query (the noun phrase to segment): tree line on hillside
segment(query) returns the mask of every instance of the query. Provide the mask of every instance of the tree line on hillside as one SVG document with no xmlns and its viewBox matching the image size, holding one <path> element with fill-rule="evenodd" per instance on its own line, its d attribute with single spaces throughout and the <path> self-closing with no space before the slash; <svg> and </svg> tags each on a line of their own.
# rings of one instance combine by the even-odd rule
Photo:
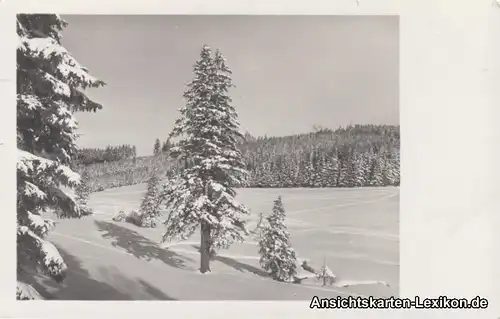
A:
<svg viewBox="0 0 500 319">
<path fill-rule="evenodd" d="M 160 155 L 161 153 L 165 153 L 169 151 L 174 145 L 175 147 L 175 143 L 171 143 L 168 139 L 161 143 L 159 138 L 158 137 L 155 141 L 153 148 L 153 155 Z"/>
<path fill-rule="evenodd" d="M 136 158 L 137 154 L 135 144 L 134 146 L 126 144 L 123 145 L 113 146 L 110 145 L 105 148 L 82 148 L 78 149 L 77 154 L 74 160 L 77 164 L 88 165 L 98 163 L 112 162 Z"/>
<path fill-rule="evenodd" d="M 374 186 L 398 186 L 400 182 L 400 143 L 399 126 L 381 125 L 356 125 L 334 130 L 328 129 L 321 129 L 311 133 L 279 137 L 255 137 L 247 132 L 244 139 L 238 140 L 238 148 L 242 154 L 249 177 L 244 187 L 275 188 L 306 187 L 351 187 Z M 172 161 L 156 160 L 141 159 L 134 163 L 123 162 L 84 166 L 80 168 L 80 172 L 89 172 L 94 180 L 94 190 L 144 183 L 149 179 L 149 172 L 156 170 L 163 175 L 176 173 L 183 166 Z M 168 151 L 176 144 L 168 144 Z M 158 155 L 167 153 L 160 152 Z"/>
<path fill-rule="evenodd" d="M 248 140 L 240 146 L 250 175 L 248 187 L 350 187 L 399 185 L 400 175 L 399 127 L 383 125 L 356 125 L 334 130 L 323 130 L 313 133 L 282 137 L 267 137 Z"/>
<path fill-rule="evenodd" d="M 108 163 L 135 159 L 137 156 L 136 146 L 134 145 L 124 144 L 115 146 L 109 145 L 105 148 L 82 148 L 78 149 L 75 157 L 74 158 L 74 163 L 81 165 L 89 165 L 99 163 Z M 153 148 L 153 154 L 158 155 L 162 153 L 166 153 L 174 144 L 167 140 L 162 143 L 161 144 L 160 139 L 156 138 Z"/>
</svg>

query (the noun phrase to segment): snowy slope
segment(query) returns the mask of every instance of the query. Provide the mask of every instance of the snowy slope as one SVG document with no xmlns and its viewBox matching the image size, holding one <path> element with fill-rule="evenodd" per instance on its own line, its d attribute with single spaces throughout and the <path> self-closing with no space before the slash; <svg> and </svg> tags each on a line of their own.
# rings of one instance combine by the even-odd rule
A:
<svg viewBox="0 0 500 319">
<path fill-rule="evenodd" d="M 213 273 L 206 275 L 197 274 L 199 259 L 197 251 L 199 236 L 194 236 L 188 242 L 172 243 L 163 248 L 158 245 L 163 229 L 144 229 L 125 223 L 114 223 L 110 218 L 121 209 L 129 210 L 138 208 L 145 184 L 109 190 L 91 195 L 90 205 L 96 212 L 95 216 L 79 220 L 64 220 L 59 222 L 50 238 L 59 248 L 69 268 L 69 274 L 63 286 L 41 279 L 37 288 L 45 287 L 42 293 L 51 298 L 81 300 L 128 300 L 132 299 L 193 300 L 306 300 L 315 295 L 327 297 L 351 294 L 386 296 L 398 294 L 399 262 L 398 218 L 399 194 L 398 188 L 347 189 L 238 189 L 238 199 L 252 210 L 252 223 L 257 221 L 258 212 L 269 213 L 272 207 L 272 202 L 278 194 L 282 195 L 292 243 L 300 258 L 308 259 L 315 268 L 320 268 L 324 258 L 340 281 L 336 287 L 323 287 L 313 279 L 305 279 L 301 285 L 280 283 L 270 280 L 259 267 L 256 240 L 251 238 L 245 244 L 238 244 L 225 251 L 212 263 Z"/>
</svg>

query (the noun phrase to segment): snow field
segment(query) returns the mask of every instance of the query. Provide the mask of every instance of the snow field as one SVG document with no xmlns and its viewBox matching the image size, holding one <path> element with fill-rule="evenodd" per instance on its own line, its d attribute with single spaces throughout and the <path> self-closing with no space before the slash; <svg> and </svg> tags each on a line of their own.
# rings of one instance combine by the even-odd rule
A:
<svg viewBox="0 0 500 319">
<path fill-rule="evenodd" d="M 398 294 L 399 268 L 399 190 L 395 188 L 330 189 L 239 189 L 237 200 L 246 205 L 253 214 L 249 217 L 249 230 L 253 229 L 259 213 L 269 214 L 278 195 L 282 196 L 287 216 L 286 220 L 291 236 L 291 242 L 299 258 L 310 260 L 311 265 L 319 269 L 324 259 L 340 281 L 340 285 L 351 283 L 349 287 L 322 287 L 314 279 L 306 280 L 300 285 L 277 283 L 266 277 L 259 265 L 257 238 L 251 238 L 241 244 L 235 244 L 230 249 L 220 251 L 220 255 L 211 264 L 212 274 L 200 275 L 195 272 L 199 266 L 199 234 L 195 233 L 188 241 L 165 243 L 163 249 L 159 245 L 163 230 L 162 225 L 154 229 L 142 228 L 126 223 L 114 223 L 110 218 L 121 209 L 126 211 L 137 209 L 146 186 L 137 185 L 114 189 L 92 194 L 89 203 L 97 214 L 89 218 L 59 221 L 50 238 L 63 252 L 66 262 L 69 257 L 79 266 L 73 268 L 71 262 L 67 262 L 70 270 L 63 289 L 51 284 L 51 293 L 59 299 L 102 300 L 122 299 L 237 300 L 306 300 L 315 295 L 334 296 L 340 294 L 387 296 Z M 81 287 L 88 285 L 87 290 L 71 287 L 77 283 Z"/>
</svg>

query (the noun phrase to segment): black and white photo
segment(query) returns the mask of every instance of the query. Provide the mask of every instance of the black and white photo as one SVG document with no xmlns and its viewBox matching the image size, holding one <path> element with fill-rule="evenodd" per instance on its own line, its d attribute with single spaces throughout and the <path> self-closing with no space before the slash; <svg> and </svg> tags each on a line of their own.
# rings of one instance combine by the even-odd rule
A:
<svg viewBox="0 0 500 319">
<path fill-rule="evenodd" d="M 307 300 L 340 296 L 399 297 L 399 193 L 400 179 L 399 76 L 399 16 L 157 15 L 89 15 L 17 14 L 17 299 L 59 300 Z"/>
</svg>

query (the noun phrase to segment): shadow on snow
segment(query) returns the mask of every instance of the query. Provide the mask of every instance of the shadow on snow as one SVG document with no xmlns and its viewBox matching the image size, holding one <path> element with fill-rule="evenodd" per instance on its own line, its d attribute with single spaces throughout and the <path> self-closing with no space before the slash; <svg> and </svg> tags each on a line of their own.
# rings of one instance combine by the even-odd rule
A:
<svg viewBox="0 0 500 319">
<path fill-rule="evenodd" d="M 238 271 L 243 272 L 249 272 L 262 277 L 269 277 L 269 274 L 262 269 L 259 268 L 245 263 L 240 262 L 235 259 L 223 256 L 216 256 L 212 259 L 215 261 L 218 261 L 224 264 L 233 268 Z M 197 245 L 192 245 L 195 249 L 199 251 L 201 246 Z"/>
<path fill-rule="evenodd" d="M 99 221 L 95 221 L 95 224 L 102 233 L 102 238 L 109 238 L 113 240 L 112 245 L 115 247 L 121 247 L 134 256 L 139 259 L 150 261 L 156 259 L 170 266 L 186 270 L 185 261 L 192 259 L 176 253 L 162 248 L 157 244 L 136 232 L 130 229 L 109 222 Z"/>
<path fill-rule="evenodd" d="M 149 239 L 130 229 L 110 222 L 100 221 L 94 221 L 98 228 L 102 233 L 103 238 L 109 238 L 113 239 L 112 245 L 116 247 L 121 247 L 137 258 L 149 261 L 155 259 L 159 260 L 170 266 L 182 269 L 188 269 L 185 264 L 186 261 L 194 261 L 185 256 L 161 247 Z M 232 258 L 223 256 L 215 256 L 214 261 L 220 262 L 241 272 L 248 272 L 263 277 L 269 277 L 268 273 L 257 267 L 244 263 Z M 200 245 L 191 245 L 199 251 Z"/>
<path fill-rule="evenodd" d="M 26 274 L 18 278 L 30 284 L 47 300 L 153 300 L 175 300 L 143 280 L 139 280 L 135 281 L 125 277 L 120 272 L 107 270 L 114 278 L 118 278 L 115 285 L 92 278 L 90 273 L 82 267 L 81 262 L 74 256 L 70 254 L 65 250 L 58 247 L 59 252 L 63 258 L 68 268 L 65 280 L 60 284 L 45 276 L 36 274 Z M 124 288 L 126 289 L 117 289 L 117 287 Z"/>
</svg>

